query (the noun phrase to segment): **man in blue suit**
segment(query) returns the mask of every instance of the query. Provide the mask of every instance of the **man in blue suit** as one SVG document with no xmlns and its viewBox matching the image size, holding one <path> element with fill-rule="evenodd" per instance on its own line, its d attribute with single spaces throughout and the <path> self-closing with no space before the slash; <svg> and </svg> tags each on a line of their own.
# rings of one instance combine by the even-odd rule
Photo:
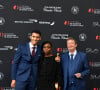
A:
<svg viewBox="0 0 100 90">
<path fill-rule="evenodd" d="M 15 90 L 35 90 L 36 86 L 37 77 L 38 63 L 39 58 L 41 53 L 41 46 L 37 45 L 38 43 L 41 39 L 41 35 L 40 31 L 33 31 L 30 36 L 30 42 L 24 44 L 20 44 L 18 47 L 18 49 L 14 57 L 13 63 L 12 66 L 12 78 L 11 87 L 15 88 Z"/>
<path fill-rule="evenodd" d="M 76 50 L 77 44 L 76 40 L 74 38 L 70 37 L 69 37 L 67 41 L 67 47 L 69 52 L 65 53 L 61 55 L 61 63 L 63 75 L 63 79 L 64 89 L 62 90 L 86 90 L 86 83 L 85 79 L 86 77 L 90 72 L 89 66 L 86 54 L 82 52 L 80 52 Z"/>
</svg>

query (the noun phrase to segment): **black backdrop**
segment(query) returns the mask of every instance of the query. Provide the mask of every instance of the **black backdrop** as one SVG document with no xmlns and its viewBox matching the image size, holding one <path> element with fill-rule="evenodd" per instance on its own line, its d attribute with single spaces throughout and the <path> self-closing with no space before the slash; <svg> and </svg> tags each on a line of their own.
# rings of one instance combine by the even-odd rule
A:
<svg viewBox="0 0 100 90">
<path fill-rule="evenodd" d="M 87 87 L 88 85 L 88 90 L 100 90 L 100 55 L 99 57 L 100 51 L 100 24 L 100 0 L 0 0 L 0 89 L 3 90 L 11 90 L 10 87 L 11 77 L 11 65 L 13 57 L 19 43 L 23 43 L 27 41 L 31 31 L 35 29 L 37 29 L 41 31 L 42 35 L 42 40 L 40 43 L 40 45 L 43 41 L 47 40 L 51 41 L 53 44 L 54 50 L 53 50 L 55 54 L 58 52 L 65 52 L 67 51 L 66 44 L 66 39 L 70 36 L 74 37 L 77 39 L 78 43 L 78 50 L 80 50 L 87 53 L 89 58 L 89 62 L 91 69 L 91 73 L 89 77 L 88 76 L 88 80 Z"/>
</svg>

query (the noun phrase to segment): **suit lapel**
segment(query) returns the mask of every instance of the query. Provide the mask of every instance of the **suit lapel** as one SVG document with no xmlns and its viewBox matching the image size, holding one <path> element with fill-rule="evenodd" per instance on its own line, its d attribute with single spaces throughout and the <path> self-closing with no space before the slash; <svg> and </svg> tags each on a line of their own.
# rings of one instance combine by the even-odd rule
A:
<svg viewBox="0 0 100 90">
<path fill-rule="evenodd" d="M 64 87 L 68 86 L 67 85 L 67 78 L 68 72 L 69 60 L 69 56 L 68 51 L 64 56 L 63 66 L 64 70 L 63 68 L 64 72 L 63 70 L 64 74 Z"/>
<path fill-rule="evenodd" d="M 80 59 L 80 55 L 78 51 L 74 59 L 76 65 L 77 63 L 78 65 L 78 63 Z"/>
<path fill-rule="evenodd" d="M 39 50 L 38 44 L 37 47 L 36 49 L 37 49 L 35 53 L 35 57 L 36 56 Z"/>
<path fill-rule="evenodd" d="M 28 56 L 31 56 L 30 50 L 29 43 L 27 43 L 27 51 L 26 51 L 28 54 Z"/>
</svg>

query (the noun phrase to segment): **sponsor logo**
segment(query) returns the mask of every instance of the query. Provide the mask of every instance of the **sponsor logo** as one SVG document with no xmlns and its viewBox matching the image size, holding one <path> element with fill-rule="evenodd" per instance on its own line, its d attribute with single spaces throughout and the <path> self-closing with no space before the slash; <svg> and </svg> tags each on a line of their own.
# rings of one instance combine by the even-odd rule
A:
<svg viewBox="0 0 100 90">
<path fill-rule="evenodd" d="M 0 51 L 11 50 L 15 50 L 16 52 L 17 48 L 15 48 L 12 46 L 2 46 L 4 47 L 0 48 Z"/>
<path fill-rule="evenodd" d="M 0 60 L 0 64 L 3 64 L 2 60 Z"/>
<path fill-rule="evenodd" d="M 52 26 L 56 23 L 54 21 L 52 22 L 42 21 L 39 21 L 39 24 L 47 24 L 51 26 Z"/>
<path fill-rule="evenodd" d="M 90 79 L 94 80 L 95 79 L 100 79 L 100 75 L 92 74 L 90 75 Z"/>
<path fill-rule="evenodd" d="M 81 22 L 77 21 L 64 21 L 64 25 L 72 27 L 83 27 L 84 26 Z"/>
<path fill-rule="evenodd" d="M 0 25 L 4 25 L 5 21 L 6 20 L 2 17 L 0 17 Z"/>
<path fill-rule="evenodd" d="M 77 15 L 79 12 L 79 7 L 77 6 L 73 6 L 71 9 L 72 14 Z"/>
<path fill-rule="evenodd" d="M 0 32 L 0 38 L 20 38 L 18 36 L 13 33 L 10 33 Z"/>
<path fill-rule="evenodd" d="M 57 52 L 59 53 L 64 52 L 62 53 L 68 52 L 68 49 L 66 48 L 57 48 Z"/>
<path fill-rule="evenodd" d="M 100 66 L 100 62 L 96 62 L 92 61 L 93 62 L 89 62 L 89 65 L 92 67 L 99 68 Z"/>
<path fill-rule="evenodd" d="M 0 87 L 0 90 L 16 90 L 14 88 L 8 87 Z"/>
<path fill-rule="evenodd" d="M 55 6 L 44 6 L 43 11 L 48 12 L 56 12 L 61 13 L 62 11 L 61 7 L 57 6 L 59 7 Z"/>
<path fill-rule="evenodd" d="M 100 23 L 98 22 L 94 22 L 92 23 L 94 27 L 100 27 Z"/>
<path fill-rule="evenodd" d="M 79 40 L 81 41 L 85 41 L 87 38 L 86 34 L 83 33 L 79 35 Z"/>
<path fill-rule="evenodd" d="M 90 48 L 86 48 L 86 53 L 93 54 L 98 54 L 99 53 L 99 49 L 95 48 L 95 49 Z"/>
<path fill-rule="evenodd" d="M 0 73 L 0 79 L 1 81 L 4 77 L 4 75 L 1 71 Z"/>
<path fill-rule="evenodd" d="M 28 11 L 33 12 L 35 10 L 33 9 L 29 6 L 25 5 L 14 5 L 13 8 L 13 10 L 18 11 Z"/>
<path fill-rule="evenodd" d="M 51 37 L 51 39 L 68 39 L 68 34 L 52 34 Z"/>
<path fill-rule="evenodd" d="M 100 40 L 100 35 L 96 35 L 96 40 Z"/>
<path fill-rule="evenodd" d="M 4 38 L 4 36 L 8 33 L 0 32 L 0 33 L 0 38 Z"/>
<path fill-rule="evenodd" d="M 93 88 L 93 90 L 100 90 L 100 88 Z"/>
<path fill-rule="evenodd" d="M 28 23 L 32 24 L 35 23 L 40 24 L 44 24 L 52 26 L 55 25 L 55 21 L 45 21 L 34 19 L 28 19 L 30 20 L 18 21 L 14 21 L 14 23 L 19 24 L 30 24 Z"/>
<path fill-rule="evenodd" d="M 100 9 L 93 8 L 89 8 L 88 11 L 88 13 L 93 14 L 100 14 Z"/>
<path fill-rule="evenodd" d="M 0 9 L 4 9 L 4 6 L 2 5 L 0 5 Z"/>
</svg>

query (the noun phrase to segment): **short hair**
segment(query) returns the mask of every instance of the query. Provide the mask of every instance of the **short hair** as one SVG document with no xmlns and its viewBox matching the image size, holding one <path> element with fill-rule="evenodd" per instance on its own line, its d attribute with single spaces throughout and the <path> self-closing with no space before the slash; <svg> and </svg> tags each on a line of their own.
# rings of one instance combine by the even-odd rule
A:
<svg viewBox="0 0 100 90">
<path fill-rule="evenodd" d="M 41 37 L 41 32 L 38 30 L 33 30 L 31 33 L 32 36 L 32 33 L 36 33 L 40 35 Z"/>
<path fill-rule="evenodd" d="M 42 47 L 41 47 L 43 50 L 43 46 L 46 44 L 50 44 L 51 47 L 53 47 L 52 43 L 49 41 L 45 41 L 42 43 Z"/>
<path fill-rule="evenodd" d="M 68 37 L 67 41 L 70 40 L 74 40 L 75 42 L 75 44 L 77 44 L 77 40 L 72 37 Z"/>
<path fill-rule="evenodd" d="M 41 60 L 45 59 L 44 58 L 44 54 L 45 55 L 43 51 L 43 46 L 46 44 L 50 44 L 51 48 L 53 47 L 51 42 L 49 41 L 44 41 L 42 44 L 41 48 L 42 52 L 41 51 L 42 58 L 41 56 L 42 59 Z"/>
</svg>

